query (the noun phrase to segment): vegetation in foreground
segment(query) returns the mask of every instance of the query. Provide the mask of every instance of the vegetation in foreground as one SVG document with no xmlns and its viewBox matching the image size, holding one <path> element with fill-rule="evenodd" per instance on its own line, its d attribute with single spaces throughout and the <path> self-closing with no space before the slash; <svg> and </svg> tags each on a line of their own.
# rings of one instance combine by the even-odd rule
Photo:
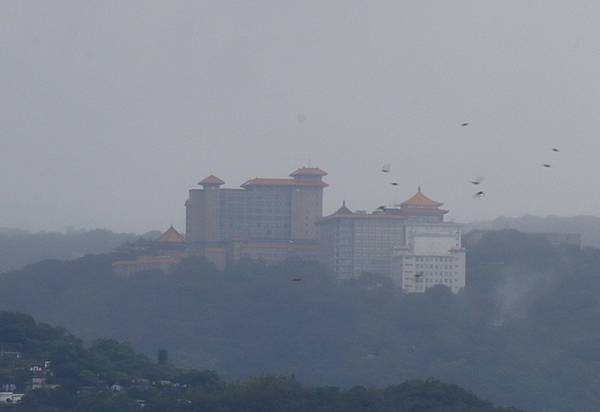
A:
<svg viewBox="0 0 600 412">
<path fill-rule="evenodd" d="M 42 388 L 29 390 L 20 403 L 4 406 L 14 411 L 41 412 L 59 411 L 88 412 L 128 412 L 142 409 L 146 411 L 261 412 L 369 411 L 460 412 L 497 412 L 514 410 L 497 407 L 456 386 L 433 381 L 415 380 L 381 390 L 356 387 L 346 390 L 333 387 L 308 388 L 297 382 L 294 377 L 263 377 L 228 384 L 212 371 L 179 370 L 166 364 L 163 352 L 161 358 L 163 364 L 155 364 L 144 356 L 136 354 L 129 346 L 110 340 L 98 340 L 86 349 L 80 341 L 62 329 L 36 323 L 28 316 L 0 311 L 0 344 L 5 349 L 0 356 L 0 384 L 12 382 L 24 390 L 29 385 L 26 365 L 44 363 L 48 365 Z M 17 353 L 17 357 L 4 355 Z"/>
<path fill-rule="evenodd" d="M 412 379 L 436 379 L 464 387 L 491 401 L 535 412 L 597 411 L 600 404 L 600 359 L 598 355 L 600 311 L 600 250 L 559 248 L 517 232 L 492 233 L 467 251 L 467 290 L 455 296 L 441 286 L 421 295 L 402 295 L 394 292 L 387 279 L 367 274 L 357 281 L 337 282 L 328 272 L 314 263 L 291 261 L 273 267 L 247 261 L 222 272 L 203 261 L 187 260 L 170 275 L 148 272 L 126 279 L 111 274 L 112 255 L 90 256 L 70 262 L 46 261 L 0 277 L 0 309 L 29 313 L 44 322 L 65 326 L 88 342 L 104 336 L 131 343 L 134 348 L 153 358 L 160 347 L 168 349 L 171 362 L 179 367 L 218 370 L 227 380 L 246 379 L 252 376 L 294 374 L 301 384 L 318 385 L 385 387 Z"/>
</svg>

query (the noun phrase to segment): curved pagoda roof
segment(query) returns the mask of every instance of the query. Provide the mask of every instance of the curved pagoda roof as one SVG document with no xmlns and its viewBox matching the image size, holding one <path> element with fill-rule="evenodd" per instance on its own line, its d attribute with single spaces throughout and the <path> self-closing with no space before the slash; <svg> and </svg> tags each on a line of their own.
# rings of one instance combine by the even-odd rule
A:
<svg viewBox="0 0 600 412">
<path fill-rule="evenodd" d="M 400 204 L 400 206 L 405 207 L 433 208 L 437 208 L 443 205 L 443 203 L 438 202 L 431 199 L 423 194 L 419 186 L 417 193 L 410 198 Z"/>
<path fill-rule="evenodd" d="M 342 205 L 337 211 L 332 214 L 335 215 L 351 215 L 354 213 L 346 206 L 346 202 L 344 200 L 342 204 Z"/>
<path fill-rule="evenodd" d="M 328 173 L 321 169 L 317 167 L 301 167 L 292 172 L 289 176 L 293 177 L 304 176 L 326 176 Z"/>
<path fill-rule="evenodd" d="M 417 193 L 410 198 L 400 204 L 400 214 L 407 216 L 443 215 L 449 212 L 439 207 L 443 205 L 443 203 L 435 201 L 426 196 L 421 192 L 421 188 L 419 186 Z"/>
<path fill-rule="evenodd" d="M 202 180 L 197 184 L 204 186 L 219 186 L 225 184 L 225 182 L 219 178 L 213 175 L 210 175 Z"/>
<path fill-rule="evenodd" d="M 157 240 L 158 242 L 175 243 L 181 243 L 185 241 L 185 239 L 183 235 L 182 235 L 171 225 L 169 229 L 162 234 Z"/>
</svg>

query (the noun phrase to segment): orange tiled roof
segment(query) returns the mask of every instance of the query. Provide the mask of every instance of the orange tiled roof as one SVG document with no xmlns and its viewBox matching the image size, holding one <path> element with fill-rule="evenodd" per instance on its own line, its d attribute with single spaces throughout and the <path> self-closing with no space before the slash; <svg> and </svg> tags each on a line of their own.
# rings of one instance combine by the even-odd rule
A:
<svg viewBox="0 0 600 412">
<path fill-rule="evenodd" d="M 278 187 L 287 186 L 303 186 L 320 187 L 324 187 L 328 186 L 326 183 L 319 181 L 316 182 L 285 178 L 255 178 L 249 180 L 240 186 L 242 187 L 253 186 L 280 186 Z"/>
<path fill-rule="evenodd" d="M 289 175 L 292 177 L 301 176 L 326 176 L 327 174 L 328 173 L 319 168 L 315 167 L 303 167 L 297 169 Z"/>
<path fill-rule="evenodd" d="M 421 192 L 420 186 L 417 193 L 413 196 L 407 200 L 401 203 L 401 206 L 406 206 L 410 207 L 414 206 L 419 207 L 425 207 L 436 208 L 443 205 L 443 203 L 437 202 L 431 199 L 426 196 Z"/>
<path fill-rule="evenodd" d="M 168 230 L 161 235 L 157 240 L 159 242 L 177 243 L 184 242 L 185 240 L 184 236 L 179 233 L 172 225 Z"/>
<path fill-rule="evenodd" d="M 219 178 L 213 175 L 210 175 L 198 183 L 200 185 L 223 185 L 225 182 Z"/>
</svg>

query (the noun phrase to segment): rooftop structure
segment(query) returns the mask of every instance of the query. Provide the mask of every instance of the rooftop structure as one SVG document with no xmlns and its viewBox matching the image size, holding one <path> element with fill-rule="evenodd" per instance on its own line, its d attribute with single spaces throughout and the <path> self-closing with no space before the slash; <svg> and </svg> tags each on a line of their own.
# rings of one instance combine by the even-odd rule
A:
<svg viewBox="0 0 600 412">
<path fill-rule="evenodd" d="M 225 184 L 225 182 L 219 178 L 213 175 L 209 175 L 198 183 L 200 185 L 205 187 L 210 186 L 220 186 L 224 184 Z"/>
<path fill-rule="evenodd" d="M 171 225 L 169 229 L 160 236 L 157 240 L 157 242 L 164 243 L 181 243 L 185 242 L 185 237 L 182 235 Z"/>
</svg>

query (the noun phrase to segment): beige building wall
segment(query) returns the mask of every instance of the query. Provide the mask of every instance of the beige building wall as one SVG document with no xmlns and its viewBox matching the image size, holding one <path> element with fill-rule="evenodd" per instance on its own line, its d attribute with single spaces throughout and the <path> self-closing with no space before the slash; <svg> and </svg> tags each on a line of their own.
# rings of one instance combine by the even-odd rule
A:
<svg viewBox="0 0 600 412">
<path fill-rule="evenodd" d="M 204 240 L 203 226 L 204 216 L 204 191 L 199 189 L 193 189 L 189 191 L 189 198 L 186 204 L 186 240 L 191 241 L 200 241 Z"/>
<path fill-rule="evenodd" d="M 319 187 L 297 187 L 292 189 L 291 202 L 291 238 L 295 240 L 319 240 L 319 231 L 318 222 L 323 214 L 323 189 Z"/>
<path fill-rule="evenodd" d="M 220 226 L 220 188 L 212 186 L 214 187 L 206 187 L 204 190 L 204 205 L 203 234 L 204 238 L 201 240 L 212 242 L 221 241 Z"/>
</svg>

